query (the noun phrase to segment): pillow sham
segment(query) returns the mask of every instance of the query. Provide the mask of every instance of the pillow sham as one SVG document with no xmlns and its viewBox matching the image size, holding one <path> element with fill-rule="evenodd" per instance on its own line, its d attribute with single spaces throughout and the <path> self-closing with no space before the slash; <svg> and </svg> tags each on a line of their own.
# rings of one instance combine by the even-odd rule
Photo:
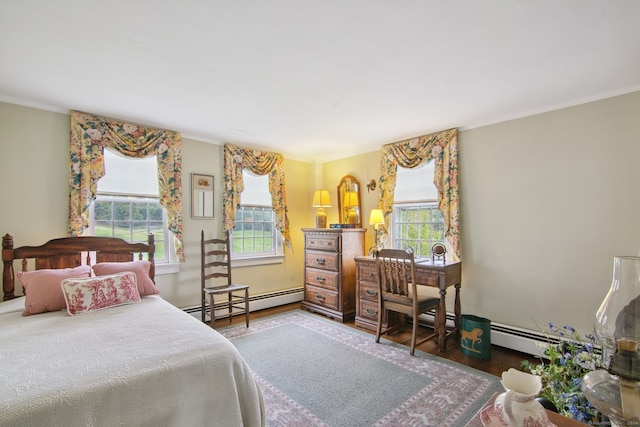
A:
<svg viewBox="0 0 640 427">
<path fill-rule="evenodd" d="M 91 276 L 91 267 L 86 265 L 73 268 L 57 269 L 44 269 L 26 272 L 20 271 L 16 273 L 18 279 L 22 285 L 25 296 L 25 309 L 22 316 L 32 315 L 51 311 L 58 311 L 66 308 L 65 300 L 60 286 L 63 279 L 71 278 L 87 278 Z"/>
<path fill-rule="evenodd" d="M 125 262 L 106 262 L 95 264 L 93 268 L 94 273 L 98 276 L 108 275 L 128 271 L 135 273 L 138 285 L 138 289 L 141 296 L 159 294 L 159 291 L 152 280 L 150 279 L 149 272 L 151 264 L 149 261 L 143 260 L 135 260 L 137 261 Z"/>
<path fill-rule="evenodd" d="M 66 279 L 61 282 L 61 287 L 66 303 L 68 314 L 72 316 L 80 314 L 116 306 L 140 302 L 141 300 L 136 281 L 136 275 L 132 272 L 124 272 L 115 274 L 88 278 L 86 279 Z"/>
</svg>

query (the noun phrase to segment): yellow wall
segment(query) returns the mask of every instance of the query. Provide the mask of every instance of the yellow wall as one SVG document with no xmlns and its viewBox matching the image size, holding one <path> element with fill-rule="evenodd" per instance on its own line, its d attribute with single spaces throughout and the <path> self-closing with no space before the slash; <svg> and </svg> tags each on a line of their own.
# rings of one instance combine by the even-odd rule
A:
<svg viewBox="0 0 640 427">
<path fill-rule="evenodd" d="M 480 128 L 459 131 L 461 231 L 463 270 L 462 312 L 486 317 L 497 323 L 530 329 L 548 322 L 570 325 L 589 333 L 595 312 L 610 286 L 613 255 L 640 255 L 640 228 L 637 218 L 640 211 L 640 92 L 634 93 Z M 3 233 L 12 233 L 19 245 L 36 244 L 67 233 L 67 166 L 69 115 L 0 103 L 0 171 L 4 185 L 1 190 L 0 225 Z M 373 246 L 373 230 L 368 224 L 369 211 L 377 205 L 378 191 L 367 193 L 366 181 L 379 178 L 379 150 L 318 165 L 285 159 L 285 166 L 294 252 L 288 251 L 283 265 L 239 268 L 234 271 L 235 277 L 252 285 L 252 294 L 299 287 L 303 282 L 303 245 L 301 227 L 313 227 L 315 211 L 310 205 L 312 190 L 321 186 L 331 191 L 333 206 L 328 209 L 328 223 L 338 222 L 336 187 L 343 175 L 352 174 L 362 183 L 363 224 L 367 229 L 366 248 Z M 213 234 L 221 230 L 221 146 L 184 139 L 184 176 L 196 172 L 216 175 L 216 219 L 208 221 L 192 220 L 187 212 L 190 205 L 189 179 L 185 179 L 185 244 L 187 261 L 179 274 L 158 277 L 158 283 L 164 298 L 181 307 L 199 303 L 198 239 L 201 228 Z"/>
</svg>

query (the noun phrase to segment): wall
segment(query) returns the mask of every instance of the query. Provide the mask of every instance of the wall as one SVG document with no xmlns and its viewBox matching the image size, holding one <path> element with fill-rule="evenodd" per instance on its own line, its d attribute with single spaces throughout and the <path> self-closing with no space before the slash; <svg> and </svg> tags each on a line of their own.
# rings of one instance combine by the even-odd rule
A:
<svg viewBox="0 0 640 427">
<path fill-rule="evenodd" d="M 459 138 L 461 226 L 464 292 L 463 311 L 490 318 L 492 321 L 534 330 L 548 322 L 573 326 L 584 332 L 591 332 L 595 314 L 611 283 L 613 256 L 618 255 L 640 255 L 640 230 L 638 219 L 640 208 L 640 120 L 640 92 L 638 92 L 521 119 L 461 132 Z"/>
<path fill-rule="evenodd" d="M 0 175 L 4 184 L 0 190 L 2 205 L 0 212 L 0 233 L 13 235 L 16 246 L 41 244 L 50 239 L 67 235 L 68 221 L 68 189 L 69 115 L 4 103 L 0 103 Z M 210 144 L 183 137 L 183 177 L 185 262 L 177 274 L 159 275 L 156 281 L 163 297 L 180 308 L 200 304 L 200 272 L 199 243 L 201 229 L 208 237 L 222 232 L 222 144 Z M 309 225 L 313 214 L 309 200 L 313 185 L 314 164 L 285 159 L 284 166 L 287 183 L 290 221 L 294 251 L 286 249 L 284 264 L 234 268 L 234 280 L 251 284 L 251 296 L 282 290 L 301 287 L 303 283 L 302 234 L 299 229 Z M 191 219 L 191 173 L 204 173 L 215 175 L 215 217 L 212 221 Z"/>
<path fill-rule="evenodd" d="M 496 323 L 537 331 L 549 322 L 573 326 L 586 333 L 592 332 L 594 316 L 611 283 L 613 256 L 618 255 L 640 256 L 640 227 L 637 219 L 640 208 L 640 92 L 630 94 L 497 124 L 459 132 L 459 165 L 461 234 L 463 270 L 462 311 L 488 318 Z M 352 174 L 364 184 L 369 179 L 379 176 L 379 151 L 325 163 L 323 169 L 325 186 L 332 189 L 344 174 Z M 367 234 L 367 249 L 373 244 L 373 231 L 367 223 L 369 211 L 377 205 L 378 192 L 366 193 L 366 186 L 363 193 L 363 209 Z M 337 206 L 329 210 L 329 221 L 337 219 Z M 453 312 L 452 299 L 448 299 L 448 311 Z"/>
<path fill-rule="evenodd" d="M 588 333 L 592 329 L 593 317 L 611 283 L 613 255 L 640 255 L 640 230 L 637 219 L 640 208 L 640 120 L 640 92 L 506 122 L 459 132 L 462 258 L 463 262 L 462 311 L 489 318 L 494 322 L 534 330 L 548 322 L 568 324 Z M 67 233 L 67 160 L 69 125 L 68 115 L 0 103 L 0 172 L 4 181 L 12 184 L 0 189 L 3 208 L 0 212 L 1 233 L 13 233 L 18 244 L 37 244 Z M 366 248 L 373 246 L 373 230 L 368 224 L 369 211 L 377 205 L 378 191 L 367 193 L 365 182 L 379 176 L 379 151 L 317 165 L 285 159 L 294 253 L 288 251 L 284 265 L 240 268 L 235 278 L 252 283 L 252 294 L 302 286 L 302 227 L 312 227 L 315 210 L 309 204 L 319 174 L 322 184 L 335 196 L 338 183 L 343 175 L 352 174 L 362 183 L 363 225 L 368 228 Z M 220 179 L 216 179 L 216 219 L 212 221 L 193 220 L 185 213 L 185 240 L 187 261 L 180 274 L 159 277 L 158 282 L 164 296 L 178 306 L 197 305 L 199 293 L 197 251 L 200 230 L 219 231 L 221 214 Z M 194 172 L 221 174 L 221 146 L 184 139 L 185 177 Z M 328 211 L 328 223 L 337 222 L 337 199 Z M 186 186 L 185 207 L 190 206 L 190 194 Z"/>
</svg>

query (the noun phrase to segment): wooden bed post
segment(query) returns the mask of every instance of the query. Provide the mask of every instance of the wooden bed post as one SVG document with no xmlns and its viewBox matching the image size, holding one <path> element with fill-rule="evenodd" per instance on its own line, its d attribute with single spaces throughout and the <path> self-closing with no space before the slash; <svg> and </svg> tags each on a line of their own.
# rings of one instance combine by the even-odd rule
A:
<svg viewBox="0 0 640 427">
<path fill-rule="evenodd" d="M 152 280 L 155 284 L 155 263 L 154 259 L 155 247 L 155 238 L 154 236 L 151 232 L 148 236 L 148 260 L 151 264 L 149 273 Z"/>
<path fill-rule="evenodd" d="M 14 292 L 15 290 L 14 278 L 13 263 L 14 256 L 13 251 L 13 238 L 8 233 L 2 237 L 2 248 L 3 270 L 3 301 L 15 298 Z"/>
</svg>

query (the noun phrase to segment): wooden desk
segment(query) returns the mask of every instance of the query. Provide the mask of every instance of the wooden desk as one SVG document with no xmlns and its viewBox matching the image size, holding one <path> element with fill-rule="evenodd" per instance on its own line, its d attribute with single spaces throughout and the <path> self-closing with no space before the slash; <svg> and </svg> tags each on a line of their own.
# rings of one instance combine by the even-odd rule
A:
<svg viewBox="0 0 640 427">
<path fill-rule="evenodd" d="M 416 262 L 415 267 L 416 284 L 439 288 L 440 302 L 438 313 L 435 320 L 435 325 L 440 351 L 446 351 L 446 338 L 449 334 L 460 332 L 460 324 L 461 306 L 460 299 L 461 277 L 461 262 L 438 262 L 434 263 L 430 262 Z M 378 285 L 376 263 L 375 258 L 366 256 L 355 257 L 356 265 L 356 312 L 355 325 L 366 329 L 375 330 L 377 326 L 378 316 Z M 455 286 L 455 300 L 454 305 L 455 327 L 447 331 L 446 326 L 446 299 L 447 287 Z M 388 313 L 383 313 L 383 327 L 390 328 L 400 321 L 399 316 L 392 316 Z"/>
<path fill-rule="evenodd" d="M 547 415 L 550 422 L 554 424 L 558 427 L 583 427 L 587 425 L 576 420 L 572 419 L 551 411 L 547 411 Z M 484 427 L 480 417 L 480 410 L 466 425 L 465 427 Z M 495 393 L 483 407 L 481 410 L 485 408 L 488 405 L 492 405 L 495 399 L 499 393 Z"/>
</svg>

